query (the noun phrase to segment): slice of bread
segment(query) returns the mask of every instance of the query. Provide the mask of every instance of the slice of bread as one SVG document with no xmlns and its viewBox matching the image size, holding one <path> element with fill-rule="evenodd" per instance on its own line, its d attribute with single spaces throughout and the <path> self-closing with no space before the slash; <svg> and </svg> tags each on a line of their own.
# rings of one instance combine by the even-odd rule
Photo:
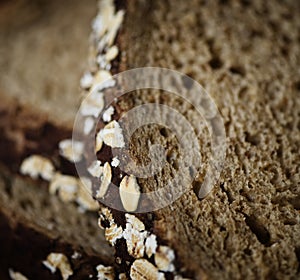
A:
<svg viewBox="0 0 300 280">
<path fill-rule="evenodd" d="M 56 196 L 49 194 L 45 182 L 34 182 L 16 175 L 12 175 L 5 167 L 1 166 L 0 177 L 0 225 L 1 231 L 0 236 L 1 250 L 0 254 L 1 274 L 7 276 L 0 279 L 7 279 L 8 272 L 9 268 L 19 271 L 30 279 L 57 279 L 42 263 L 50 253 L 56 252 L 65 254 L 68 258 L 71 264 L 74 275 L 74 279 L 80 279 L 93 275 L 92 279 L 96 279 L 96 266 L 100 264 L 108 265 L 112 265 L 114 261 L 113 255 L 113 251 L 104 238 L 104 236 L 98 226 L 96 213 L 80 213 L 75 205 L 71 203 L 63 202 Z"/>
<path fill-rule="evenodd" d="M 74 119 L 80 100 L 80 78 L 86 68 L 91 22 L 97 12 L 96 1 L 85 2 L 81 1 L 65 1 L 63 5 L 60 1 L 31 1 L 16 0 L 0 2 L 0 39 L 2 43 L 0 47 L 0 94 L 1 98 L 0 109 L 0 127 L 1 131 L 0 150 L 0 219 L 0 242 L 1 246 L 0 261 L 0 279 L 9 279 L 9 269 L 20 272 L 30 279 L 59 279 L 59 271 L 54 274 L 42 264 L 52 252 L 65 254 L 71 264 L 74 275 L 71 279 L 97 279 L 97 265 L 114 265 L 113 250 L 104 239 L 104 233 L 97 224 L 97 212 L 82 213 L 76 204 L 61 201 L 59 197 L 49 194 L 48 183 L 42 180 L 33 180 L 20 175 L 19 171 L 21 163 L 25 158 L 33 154 L 41 155 L 50 159 L 61 173 L 75 176 L 75 166 L 59 155 L 58 144 L 61 140 L 72 137 L 72 130 Z"/>
<path fill-rule="evenodd" d="M 121 211 L 101 209 L 102 226 L 107 228 L 109 242 L 115 243 L 118 269 L 135 279 L 142 276 L 146 279 L 181 279 L 180 275 L 194 279 L 299 279 L 300 256 L 299 175 L 299 143 L 300 139 L 299 118 L 299 44 L 299 4 L 294 1 L 279 2 L 247 1 L 179 1 L 175 3 L 168 1 L 126 1 L 126 16 L 117 43 L 121 53 L 118 71 L 145 66 L 158 66 L 178 70 L 190 76 L 205 87 L 217 105 L 223 118 L 227 137 L 226 157 L 220 179 L 206 198 L 199 199 L 197 195 L 207 169 L 207 154 L 210 144 L 206 133 L 200 134 L 198 139 L 204 164 L 199 167 L 199 174 L 184 195 L 168 206 L 155 212 L 136 215 L 143 223 Z M 169 154 L 162 172 L 146 179 L 138 178 L 137 183 L 143 193 L 164 187 L 178 171 L 178 155 L 176 139 L 172 132 L 159 125 L 147 125 L 137 130 L 131 139 L 130 154 L 139 168 L 148 162 L 150 145 L 161 144 Z M 176 110 L 198 129 L 199 116 L 193 107 L 169 93 L 156 90 L 141 90 L 127 95 L 116 103 L 117 117 L 137 106 L 146 103 L 162 103 Z M 112 160 L 108 146 L 104 145 L 98 155 L 102 163 Z M 125 200 L 112 191 L 108 190 L 106 199 Z M 136 185 L 135 180 L 126 178 L 121 186 Z M 59 232 L 71 237 L 64 227 L 57 226 Z M 62 243 L 77 246 L 81 240 L 66 243 L 62 238 Z M 126 232 L 112 241 L 114 233 Z M 112 174 L 120 174 L 117 168 L 112 168 Z M 143 251 L 144 246 L 151 250 L 149 254 Z M 116 176 L 111 180 L 121 184 Z M 149 242 L 147 247 L 144 242 L 145 236 Z M 84 250 L 89 251 L 89 244 Z"/>
<path fill-rule="evenodd" d="M 96 1 L 85 2 L 66 0 L 62 6 L 60 1 L 36 1 L 15 0 L 11 1 L 2 1 L 1 6 L 0 39 L 2 43 L 0 47 L 0 89 L 1 97 L 11 97 L 19 104 L 28 106 L 32 111 L 41 112 L 47 115 L 49 120 L 53 123 L 66 126 L 72 128 L 74 119 L 80 99 L 79 80 L 87 65 L 88 40 L 90 32 L 91 21 L 96 14 Z"/>
<path fill-rule="evenodd" d="M 299 39 L 300 21 L 298 16 L 300 9 L 299 3 L 294 1 L 279 2 L 275 1 L 176 1 L 129 1 L 119 43 L 121 50 L 125 51 L 120 69 L 124 70 L 143 66 L 158 66 L 178 70 L 190 76 L 205 87 L 217 105 L 223 118 L 227 137 L 226 157 L 221 175 L 210 194 L 202 200 L 197 195 L 207 169 L 205 157 L 209 141 L 205 134 L 199 134 L 199 143 L 204 162 L 199 168 L 200 173 L 186 193 L 169 206 L 153 213 L 138 216 L 144 221 L 153 220 L 147 229 L 156 235 L 162 245 L 167 245 L 176 251 L 176 268 L 183 276 L 199 279 L 294 279 L 300 278 L 300 222 L 299 207 L 300 195 L 299 182 L 300 142 L 299 115 L 300 111 L 299 94 L 299 66 L 300 58 Z M 161 144 L 168 153 L 176 150 L 176 142 L 173 148 L 174 135 L 157 125 L 148 125 L 138 129 L 130 140 L 131 154 L 138 168 L 148 163 L 150 145 Z M 178 111 L 197 128 L 200 120 L 196 110 L 170 94 L 155 90 L 143 90 L 125 96 L 119 103 L 119 116 L 139 105 L 147 103 L 162 103 Z M 163 171 L 148 179 L 138 178 L 138 184 L 143 192 L 152 191 L 165 186 L 178 171 L 176 157 L 169 156 Z M 119 258 L 132 261 L 126 270 L 136 270 L 132 252 L 126 252 L 126 243 L 119 242 L 119 246 L 125 250 L 119 253 Z M 114 217 L 124 229 L 126 222 L 124 214 L 113 211 Z M 98 156 L 101 161 L 108 161 L 99 151 Z M 108 190 L 107 199 L 111 198 Z M 153 258 L 148 260 L 154 264 Z"/>
</svg>

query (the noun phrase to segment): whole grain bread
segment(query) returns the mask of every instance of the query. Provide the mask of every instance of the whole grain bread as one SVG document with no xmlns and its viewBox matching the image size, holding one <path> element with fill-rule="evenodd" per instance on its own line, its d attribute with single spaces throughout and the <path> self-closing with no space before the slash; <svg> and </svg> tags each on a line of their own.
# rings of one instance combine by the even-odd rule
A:
<svg viewBox="0 0 300 280">
<path fill-rule="evenodd" d="M 150 213 L 137 215 L 146 227 L 147 231 L 154 235 L 160 245 L 167 245 L 175 251 L 174 267 L 162 267 L 157 259 L 164 259 L 163 246 L 159 247 L 148 260 L 135 260 L 127 243 L 119 239 L 115 244 L 119 270 L 136 280 L 138 275 L 147 279 L 157 279 L 161 277 L 180 279 L 180 275 L 194 279 L 299 279 L 300 239 L 299 194 L 299 147 L 300 141 L 299 116 L 300 104 L 297 98 L 299 94 L 299 19 L 297 15 L 300 9 L 298 2 L 256 1 L 179 1 L 175 4 L 170 1 L 137 1 L 125 2 L 126 15 L 117 43 L 121 53 L 118 71 L 145 66 L 157 66 L 171 68 L 185 73 L 203 85 L 215 101 L 223 118 L 227 137 L 225 162 L 219 181 L 207 197 L 199 199 L 197 195 L 207 168 L 204 164 L 198 176 L 185 194 L 166 208 Z M 176 144 L 172 133 L 158 125 L 150 125 L 137 130 L 130 140 L 131 155 L 140 166 L 148 162 L 149 147 L 153 144 L 160 144 L 168 151 L 173 152 L 173 156 L 169 157 L 163 171 L 150 178 L 144 179 L 138 178 L 138 184 L 144 193 L 164 186 L 177 171 Z M 141 90 L 127 95 L 116 103 L 116 119 L 135 106 L 146 103 L 163 103 L 179 111 L 196 129 L 199 125 L 196 111 L 182 100 L 162 91 L 152 90 Z M 112 209 L 114 221 L 124 230 L 130 217 Z M 198 139 L 204 163 L 209 146 L 207 135 L 203 132 Z M 97 153 L 102 163 L 112 159 L 105 144 L 103 152 Z M 103 227 L 111 228 L 104 219 Z M 140 231 L 144 227 L 137 222 Z M 162 274 L 155 266 L 166 273 Z"/>
<path fill-rule="evenodd" d="M 183 276 L 200 279 L 299 279 L 300 218 L 299 214 L 300 188 L 299 150 L 300 142 L 299 113 L 299 65 L 300 61 L 299 40 L 299 3 L 295 1 L 176 1 L 129 1 L 126 8 L 126 15 L 119 41 L 123 53 L 120 70 L 149 66 L 170 68 L 185 73 L 204 86 L 216 103 L 223 118 L 227 137 L 225 162 L 219 181 L 207 197 L 199 199 L 197 195 L 206 171 L 205 163 L 188 191 L 172 204 L 154 213 L 153 223 L 148 229 L 158 237 L 161 243 L 173 248 L 176 253 L 176 267 Z M 172 149 L 173 135 L 159 126 L 153 125 L 138 129 L 130 140 L 131 154 L 138 166 L 147 165 L 150 145 L 160 144 L 168 151 Z M 163 103 L 177 110 L 197 127 L 197 112 L 182 101 L 161 91 L 139 90 L 125 97 L 118 103 L 120 115 L 136 106 L 150 102 Z M 170 157 L 162 171 L 151 178 L 137 180 L 143 193 L 163 187 L 176 173 L 176 161 Z M 205 160 L 206 147 L 209 147 L 205 134 L 200 134 L 199 143 Z M 123 213 L 113 212 L 123 227 L 126 222 Z M 119 249 L 119 257 L 126 259 L 126 253 Z M 108 160 L 99 153 L 99 160 Z M 147 215 L 140 215 L 141 219 L 147 220 Z"/>
<path fill-rule="evenodd" d="M 0 77 L 0 115 L 1 141 L 0 148 L 0 198 L 1 202 L 0 217 L 1 231 L 0 235 L 1 253 L 0 261 L 1 279 L 9 279 L 9 269 L 20 272 L 30 279 L 60 279 L 59 272 L 54 274 L 42 264 L 51 252 L 64 253 L 71 263 L 74 274 L 71 279 L 97 278 L 96 265 L 110 265 L 114 264 L 113 251 L 104 238 L 104 232 L 97 226 L 97 214 L 93 212 L 82 213 L 74 203 L 62 202 L 59 197 L 48 194 L 48 183 L 40 179 L 35 180 L 19 175 L 20 163 L 31 154 L 39 154 L 49 159 L 61 173 L 76 176 L 75 166 L 59 154 L 58 144 L 62 139 L 71 138 L 74 117 L 80 100 L 79 80 L 87 64 L 88 42 L 91 22 L 97 11 L 95 2 L 91 1 L 87 4 L 80 1 L 65 1 L 63 6 L 60 1 L 29 1 L 18 0 L 0 2 L 0 36 L 1 40 Z"/>
<path fill-rule="evenodd" d="M 9 279 L 8 276 L 9 269 L 19 271 L 30 279 L 59 279 L 59 273 L 53 274 L 42 263 L 47 257 L 52 252 L 62 253 L 66 255 L 71 263 L 74 274 L 73 279 L 82 279 L 87 276 L 92 275 L 91 279 L 96 279 L 96 266 L 100 264 L 111 265 L 114 263 L 113 252 L 106 241 L 97 224 L 97 215 L 94 213 L 87 213 L 83 214 L 78 211 L 76 205 L 69 203 L 63 203 L 57 196 L 49 195 L 45 182 L 35 182 L 10 173 L 5 167 L 1 166 L 0 185 L 1 198 L 0 221 L 1 232 L 0 236 L 1 250 L 1 279 Z"/>
<path fill-rule="evenodd" d="M 47 115 L 49 120 L 53 123 L 66 126 L 72 129 L 74 119 L 80 99 L 80 93 L 79 81 L 87 63 L 88 38 L 90 31 L 91 21 L 96 14 L 96 1 L 89 1 L 89 3 L 82 3 L 82 1 L 65 1 L 63 6 L 60 1 L 38 1 L 14 0 L 14 1 L 1 1 L 0 50 L 1 55 L 0 62 L 0 72 L 1 98 L 6 97 L 14 98 L 18 103 L 29 106 L 33 111 L 42 112 Z"/>
</svg>

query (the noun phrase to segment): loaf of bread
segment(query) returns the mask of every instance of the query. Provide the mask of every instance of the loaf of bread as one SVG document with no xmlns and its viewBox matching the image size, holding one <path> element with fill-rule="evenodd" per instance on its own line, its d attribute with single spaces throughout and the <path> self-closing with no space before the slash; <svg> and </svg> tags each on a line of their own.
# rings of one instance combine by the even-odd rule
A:
<svg viewBox="0 0 300 280">
<path fill-rule="evenodd" d="M 63 253 L 70 262 L 62 279 L 86 279 L 90 276 L 99 279 L 294 279 L 300 278 L 300 168 L 300 133 L 299 74 L 300 6 L 297 1 L 176 1 L 119 1 L 101 0 L 90 39 L 89 68 L 82 83 L 86 96 L 78 112 L 96 128 L 87 130 L 83 163 L 74 165 L 63 157 L 57 148 L 61 140 L 71 137 L 72 122 L 78 108 L 80 94 L 75 92 L 80 79 L 74 75 L 84 69 L 79 69 L 80 45 L 84 53 L 86 39 L 83 21 L 96 13 L 96 5 L 72 1 L 47 7 L 55 14 L 53 24 L 48 18 L 43 28 L 30 31 L 32 35 L 20 32 L 20 38 L 13 33 L 2 32 L 2 36 L 14 46 L 21 57 L 30 52 L 33 37 L 48 30 L 53 36 L 47 45 L 57 46 L 57 41 L 67 43 L 61 46 L 62 52 L 69 50 L 69 43 L 74 53 L 66 52 L 64 62 L 58 58 L 65 70 L 58 74 L 52 72 L 50 84 L 44 78 L 56 63 L 40 72 L 40 60 L 53 61 L 53 52 L 41 53 L 34 67 L 21 71 L 24 77 L 16 87 L 12 81 L 19 69 L 14 56 L 3 58 L 2 69 L 11 75 L 2 75 L 1 94 L 7 105 L 1 106 L 1 127 L 4 133 L 1 151 L 1 160 L 5 165 L 1 169 L 1 242 L 4 246 L 1 270 L 4 279 L 17 271 L 32 279 L 51 279 L 52 253 Z M 212 146 L 210 133 L 195 107 L 179 96 L 162 89 L 144 88 L 120 95 L 129 88 L 128 81 L 114 77 L 104 86 L 99 86 L 107 77 L 123 71 L 148 66 L 166 68 L 182 72 L 195 80 L 183 79 L 181 84 L 174 80 L 175 86 L 190 95 L 196 82 L 200 83 L 218 108 L 227 138 L 222 143 L 226 155 L 221 165 L 221 173 L 205 197 L 199 196 L 209 169 Z M 99 229 L 95 213 L 79 213 L 76 204 L 61 202 L 57 196 L 48 196 L 46 180 L 33 180 L 14 174 L 20 167 L 22 161 L 32 154 L 39 154 L 50 159 L 60 173 L 76 177 L 75 170 L 88 170 L 93 175 L 92 194 L 99 202 Z M 178 191 L 186 190 L 162 208 L 154 206 L 167 197 L 158 197 L 157 201 L 144 199 L 146 194 L 162 189 L 181 172 L 181 141 L 192 144 L 183 147 L 191 151 L 194 146 L 187 133 L 184 140 L 176 137 L 175 129 L 185 131 L 186 120 L 195 132 L 202 162 L 189 171 L 193 181 L 185 186 L 177 184 Z M 174 131 L 160 122 L 142 124 L 130 135 L 126 134 L 126 114 L 146 104 L 161 104 L 176 112 L 182 119 L 172 119 L 167 110 L 166 119 L 175 121 Z M 159 155 L 160 150 L 152 150 L 157 144 L 162 148 L 165 159 L 163 167 L 156 173 L 142 177 L 140 171 Z M 56 39 L 57 31 L 53 31 L 62 15 L 70 38 Z M 39 101 L 19 93 L 29 80 L 28 92 Z M 30 83 L 40 74 L 38 89 Z M 25 23 L 19 25 L 11 20 L 11 28 L 20 29 Z M 39 15 L 37 7 L 33 3 L 32 15 Z M 33 243 L 38 240 L 34 249 L 27 245 L 28 240 Z M 70 257 L 78 250 L 83 258 Z M 23 65 L 27 66 L 32 59 L 28 56 Z M 142 119 L 138 114 L 132 127 Z M 23 20 L 30 26 L 30 17 Z M 38 26 L 36 17 L 31 26 Z"/>
</svg>

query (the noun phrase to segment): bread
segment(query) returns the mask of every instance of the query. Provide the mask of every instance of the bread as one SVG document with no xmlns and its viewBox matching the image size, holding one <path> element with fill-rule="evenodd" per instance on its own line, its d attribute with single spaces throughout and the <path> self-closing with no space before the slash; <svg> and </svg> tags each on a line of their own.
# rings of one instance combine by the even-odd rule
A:
<svg viewBox="0 0 300 280">
<path fill-rule="evenodd" d="M 90 31 L 90 24 L 92 19 L 96 14 L 96 1 L 92 1 L 88 4 L 83 4 L 79 1 L 66 1 L 62 7 L 60 1 L 32 1 L 17 0 L 1 4 L 1 30 L 0 34 L 2 42 L 0 52 L 2 53 L 0 61 L 1 81 L 1 97 L 13 97 L 21 104 L 26 105 L 34 111 L 46 114 L 52 123 L 67 126 L 72 129 L 75 115 L 80 101 L 79 89 L 79 80 L 86 67 L 86 59 L 88 47 L 88 38 Z"/>
<path fill-rule="evenodd" d="M 73 121 L 80 101 L 80 78 L 87 64 L 88 40 L 91 22 L 96 13 L 96 1 L 87 5 L 81 1 L 65 1 L 63 6 L 59 1 L 16 1 L 1 3 L 0 10 L 1 16 L 0 35 L 1 39 L 0 78 L 1 111 L 0 126 L 2 132 L 0 154 L 0 188 L 1 260 L 0 279 L 10 279 L 8 270 L 21 273 L 29 279 L 59 279 L 59 272 L 53 274 L 43 264 L 49 254 L 54 252 L 65 254 L 71 264 L 74 275 L 71 279 L 80 279 L 93 276 L 89 279 L 96 279 L 98 265 L 114 265 L 113 251 L 104 238 L 104 231 L 98 228 L 96 212 L 80 212 L 77 204 L 64 202 L 57 196 L 50 195 L 47 182 L 41 179 L 35 180 L 20 174 L 20 167 L 23 160 L 34 154 L 41 155 L 52 161 L 61 174 L 76 175 L 75 165 L 62 157 L 58 148 L 59 142 L 72 136 Z"/>
<path fill-rule="evenodd" d="M 113 253 L 100 230 L 97 224 L 97 218 L 95 213 L 87 213 L 83 214 L 78 211 L 76 205 L 69 203 L 63 203 L 57 196 L 49 195 L 46 184 L 42 182 L 36 183 L 12 174 L 2 167 L 1 172 L 0 190 L 1 192 L 1 211 L 0 222 L 1 228 L 0 241 L 2 245 L 1 256 L 1 279 L 8 279 L 8 268 L 19 271 L 29 279 L 55 279 L 59 276 L 54 276 L 49 270 L 44 267 L 42 263 L 50 253 L 54 252 L 63 253 L 68 257 L 75 275 L 75 279 L 81 279 L 89 275 L 93 275 L 95 280 L 96 266 L 100 264 L 110 265 L 113 264 Z"/>
<path fill-rule="evenodd" d="M 137 215 L 147 225 L 146 230 L 156 235 L 159 245 L 166 245 L 175 251 L 175 270 L 166 268 L 166 277 L 177 274 L 195 279 L 299 279 L 299 135 L 299 81 L 298 77 L 299 53 L 299 4 L 295 2 L 229 1 L 180 1 L 175 4 L 169 1 L 135 1 L 127 3 L 125 19 L 119 39 L 119 47 L 124 51 L 121 61 L 120 70 L 149 66 L 167 67 L 185 73 L 203 85 L 215 102 L 223 118 L 227 137 L 226 146 L 226 157 L 221 175 L 211 192 L 205 198 L 199 199 L 198 192 L 202 185 L 207 168 L 205 155 L 209 147 L 209 139 L 205 132 L 198 137 L 204 161 L 203 167 L 188 191 L 170 205 L 153 213 Z M 122 98 L 116 107 L 118 118 L 134 107 L 151 102 L 162 103 L 178 111 L 197 127 L 198 112 L 174 95 L 159 91 L 139 90 Z M 139 128 L 130 140 L 130 154 L 139 168 L 149 162 L 149 149 L 152 144 L 161 144 L 169 152 L 175 139 L 172 132 L 164 130 L 158 124 Z M 150 178 L 136 178 L 142 193 L 164 187 L 176 173 L 176 158 L 169 157 L 163 171 Z M 129 237 L 117 241 L 117 256 L 123 261 L 124 269 L 135 275 L 136 267 L 143 271 L 146 265 L 152 272 L 152 265 L 136 264 L 134 259 L 142 257 L 160 267 L 153 259 L 131 251 Z M 113 218 L 124 230 L 128 222 L 122 213 L 112 209 Z M 118 193 L 109 189 L 103 202 L 108 204 Z M 97 154 L 101 162 L 111 162 L 105 149 Z M 117 205 L 122 208 L 122 193 Z M 106 215 L 102 215 L 104 222 L 110 219 Z M 112 173 L 117 172 L 117 168 L 112 168 Z"/>
<path fill-rule="evenodd" d="M 103 164 L 108 162 L 112 170 L 112 182 L 117 185 L 134 185 L 135 197 L 140 199 L 137 208 L 128 209 L 119 189 L 109 186 L 101 202 L 100 221 L 109 242 L 116 247 L 116 273 L 124 273 L 134 279 L 180 279 L 184 277 L 195 279 L 297 279 L 299 275 L 299 151 L 299 81 L 297 77 L 299 60 L 299 20 L 297 16 L 300 7 L 297 2 L 288 1 L 283 3 L 256 1 L 252 2 L 214 1 L 168 2 L 170 1 L 126 1 L 126 12 L 117 43 L 120 52 L 119 61 L 114 71 L 121 71 L 138 67 L 151 66 L 167 67 L 185 73 L 203 85 L 215 102 L 222 116 L 226 133 L 226 157 L 220 177 L 210 193 L 202 199 L 198 197 L 208 166 L 210 141 L 208 132 L 199 123 L 199 116 L 195 109 L 180 98 L 159 90 L 140 90 L 126 95 L 112 103 L 115 113 L 112 117 L 117 123 L 124 114 L 139 105 L 147 103 L 162 103 L 176 110 L 202 132 L 198 137 L 203 162 L 194 181 L 183 195 L 168 206 L 152 213 L 126 214 L 113 208 L 105 208 L 114 199 L 119 209 L 139 212 L 148 202 L 141 199 L 141 193 L 164 187 L 178 171 L 178 146 L 173 132 L 157 124 L 140 127 L 130 140 L 129 153 L 139 168 L 148 163 L 150 146 L 154 144 L 161 144 L 169 153 L 163 171 L 149 178 L 133 178 L 130 174 L 111 164 L 113 157 L 108 140 L 96 154 Z M 121 88 L 126 88 L 126 83 L 120 82 L 117 88 L 105 92 L 106 102 Z M 101 71 L 93 60 L 90 64 L 93 75 Z M 98 179 L 94 183 L 95 192 L 104 183 Z M 101 131 L 107 122 L 101 121 L 97 129 Z M 85 153 L 88 166 L 93 155 Z M 99 37 L 91 43 L 98 43 Z"/>
</svg>

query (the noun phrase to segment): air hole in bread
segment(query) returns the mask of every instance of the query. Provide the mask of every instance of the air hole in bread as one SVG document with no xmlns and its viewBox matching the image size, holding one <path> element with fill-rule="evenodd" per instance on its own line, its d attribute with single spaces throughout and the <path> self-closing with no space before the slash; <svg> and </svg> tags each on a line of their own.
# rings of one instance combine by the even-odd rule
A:
<svg viewBox="0 0 300 280">
<path fill-rule="evenodd" d="M 252 256 L 252 251 L 250 249 L 246 248 L 244 251 L 245 254 L 250 256 L 251 254 Z"/>
<path fill-rule="evenodd" d="M 300 210 L 300 195 L 297 196 L 292 198 L 291 198 L 288 200 L 291 205 L 297 210 Z"/>
<path fill-rule="evenodd" d="M 297 223 L 296 219 L 288 219 L 284 221 L 284 225 L 286 225 L 293 226 L 297 224 Z"/>
<path fill-rule="evenodd" d="M 239 75 L 243 77 L 244 77 L 246 73 L 245 72 L 244 68 L 241 66 L 231 66 L 229 69 L 229 71 L 233 74 Z"/>
<path fill-rule="evenodd" d="M 245 135 L 245 141 L 255 146 L 259 145 L 260 141 L 260 136 L 258 135 L 254 135 L 256 134 L 251 135 L 250 133 L 246 132 Z"/>
<path fill-rule="evenodd" d="M 199 180 L 194 180 L 192 184 L 193 190 L 197 196 L 198 196 L 200 189 L 202 185 L 202 182 L 198 181 Z"/>
<path fill-rule="evenodd" d="M 164 127 L 160 129 L 160 134 L 165 137 L 168 137 L 169 136 L 169 132 L 167 128 Z"/>
<path fill-rule="evenodd" d="M 258 221 L 258 219 L 252 215 L 248 216 L 246 216 L 245 222 L 253 233 L 255 234 L 257 238 L 260 243 L 266 246 L 270 246 L 270 234 L 268 231 L 260 221 Z"/>
<path fill-rule="evenodd" d="M 223 65 L 223 63 L 218 57 L 214 57 L 208 62 L 212 69 L 217 70 L 215 69 L 220 69 Z"/>
</svg>

